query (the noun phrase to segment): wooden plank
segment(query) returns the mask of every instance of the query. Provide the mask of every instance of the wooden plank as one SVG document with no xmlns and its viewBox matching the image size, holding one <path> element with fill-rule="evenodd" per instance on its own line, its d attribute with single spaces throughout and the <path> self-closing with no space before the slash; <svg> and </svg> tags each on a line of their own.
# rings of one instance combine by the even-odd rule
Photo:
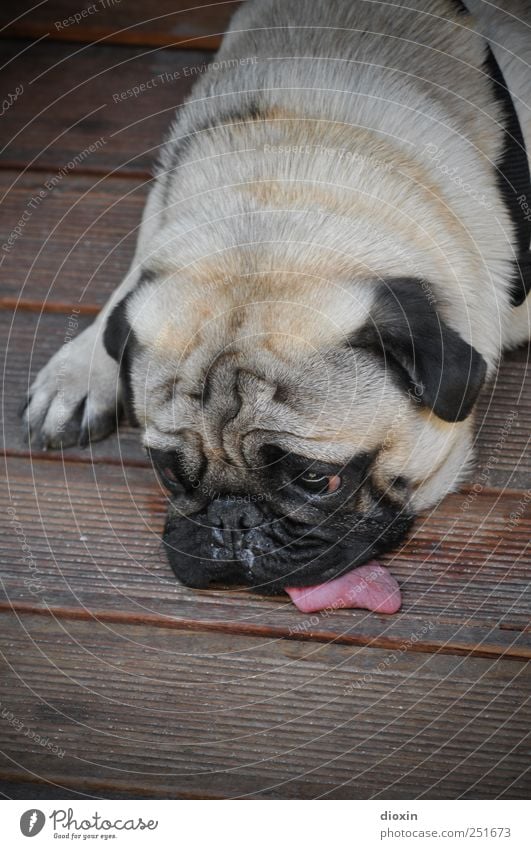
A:
<svg viewBox="0 0 531 849">
<path fill-rule="evenodd" d="M 527 757 L 529 667 L 522 663 L 406 653 L 390 660 L 387 652 L 342 646 L 294 643 L 196 632 L 184 633 L 134 626 L 61 621 L 50 617 L 17 616 L 1 615 L 4 693 L 0 718 L 1 769 L 22 778 L 39 777 L 77 788 L 122 787 L 158 794 L 178 793 L 208 797 L 295 798 L 525 798 Z"/>
<path fill-rule="evenodd" d="M 198 49 L 217 49 L 230 17 L 240 3 L 235 0 L 226 0 L 220 3 L 209 3 L 198 0 L 158 0 L 155 7 L 144 0 L 106 0 L 74 8 L 70 0 L 51 0 L 37 6 L 28 0 L 16 5 L 16 12 L 5 7 L 0 14 L 0 25 L 3 37 L 20 38 L 39 38 L 47 34 L 50 39 L 83 42 L 91 42 L 102 39 L 109 43 L 162 46 L 174 46 Z"/>
<path fill-rule="evenodd" d="M 4 434 L 5 444 L 9 451 L 24 451 L 17 410 L 25 389 L 38 371 L 63 342 L 71 309 L 88 306 L 83 297 L 78 300 L 84 286 L 88 284 L 86 297 L 101 302 L 108 293 L 106 281 L 117 281 L 126 267 L 132 244 L 125 245 L 114 263 L 109 240 L 105 241 L 103 232 L 107 226 L 112 236 L 134 226 L 131 219 L 122 219 L 113 227 L 112 221 L 105 216 L 98 228 L 98 238 L 85 239 L 74 248 L 67 246 L 75 243 L 78 223 L 73 221 L 71 236 L 69 228 L 61 228 L 50 242 L 50 251 L 44 250 L 32 267 L 31 250 L 38 250 L 40 226 L 21 242 L 21 251 L 17 260 L 9 258 L 14 281 L 20 282 L 27 277 L 28 283 L 21 292 L 35 300 L 34 308 L 39 309 L 38 298 L 46 299 L 47 287 L 52 287 L 50 298 L 69 298 L 67 303 L 61 303 L 67 314 L 45 315 L 23 311 L 0 311 L 0 335 L 6 347 L 3 358 L 5 362 Z M 526 490 L 531 484 L 531 452 L 529 446 L 531 427 L 531 375 L 527 364 L 528 351 L 522 350 L 509 354 L 503 361 L 497 382 L 485 390 L 478 414 L 478 443 L 479 456 L 468 487 L 480 491 L 494 487 Z M 97 460 L 128 463 L 142 461 L 143 454 L 135 431 L 124 427 L 117 437 L 92 445 L 92 456 Z M 110 249 L 109 260 L 98 270 L 99 236 L 103 239 L 102 253 Z M 70 459 L 87 459 L 87 450 L 68 449 L 65 456 Z M 90 322 L 90 318 L 80 317 L 79 331 Z M 476 495 L 461 496 L 466 501 L 474 500 Z M 77 260 L 71 262 L 68 254 L 71 249 Z M 46 302 L 48 309 L 55 304 L 53 300 Z M 127 220 L 131 221 L 122 230 L 121 223 Z M 65 256 L 57 257 L 55 252 L 62 250 Z M 79 266 L 82 270 L 76 281 L 76 270 Z M 15 298 L 15 286 L 10 290 Z M 132 217 L 140 213 L 138 207 Z M 5 268 L 0 271 L 3 279 Z"/>
<path fill-rule="evenodd" d="M 20 799 L 33 800 L 40 799 L 44 800 L 53 799 L 119 799 L 140 798 L 137 794 L 133 794 L 126 789 L 114 792 L 107 790 L 100 785 L 97 791 L 90 792 L 87 787 L 77 790 L 72 786 L 76 782 L 69 782 L 70 786 L 66 787 L 59 784 L 50 782 L 44 779 L 32 781 L 21 780 L 20 775 L 11 774 L 6 770 L 2 772 L 6 777 L 0 780 L 0 799 Z M 139 794 L 141 798 L 154 798 L 153 794 L 144 793 Z M 163 798 L 171 798 L 167 793 Z M 162 798 L 158 794 L 156 798 Z"/>
<path fill-rule="evenodd" d="M 165 134 L 179 106 L 190 91 L 209 55 L 198 51 L 181 52 L 100 45 L 76 47 L 72 45 L 43 42 L 32 44 L 16 41 L 0 41 L 0 63 L 5 66 L 2 73 L 2 99 L 23 89 L 3 116 L 3 138 L 7 140 L 0 152 L 0 162 L 4 167 L 48 169 L 59 176 L 64 172 L 105 174 L 111 172 L 149 176 Z M 132 89 L 149 86 L 136 95 Z"/>
<path fill-rule="evenodd" d="M 143 180 L 67 175 L 54 187 L 51 182 L 54 175 L 50 172 L 30 172 L 0 171 L 0 232 L 7 249 L 2 251 L 1 277 L 2 303 L 43 304 L 45 308 L 61 305 L 65 313 L 74 308 L 95 314 L 122 280 L 133 256 L 138 229 L 149 184 Z M 30 207 L 31 200 L 44 192 L 44 196 L 36 209 Z M 15 230 L 19 221 L 25 221 L 19 235 Z"/>
<path fill-rule="evenodd" d="M 96 616 L 111 622 L 138 621 L 171 630 L 200 626 L 219 631 L 287 636 L 295 640 L 337 641 L 419 651 L 464 652 L 487 656 L 530 657 L 531 635 L 522 632 L 529 619 L 529 556 L 526 550 L 531 534 L 531 516 L 520 506 L 521 494 L 480 494 L 465 514 L 460 509 L 460 496 L 448 498 L 431 516 L 420 519 L 407 545 L 385 559 L 402 586 L 404 604 L 402 613 L 392 617 L 359 611 L 336 610 L 308 616 L 297 611 L 286 597 L 264 598 L 234 587 L 224 590 L 191 591 L 176 582 L 166 560 L 160 541 L 166 510 L 165 496 L 151 469 L 82 464 L 8 457 L 5 462 L 6 483 L 0 494 L 5 530 L 0 556 L 3 608 L 14 605 L 23 612 L 53 609 L 59 615 L 73 619 Z M 518 523 L 508 526 L 509 515 L 522 510 Z"/>
</svg>

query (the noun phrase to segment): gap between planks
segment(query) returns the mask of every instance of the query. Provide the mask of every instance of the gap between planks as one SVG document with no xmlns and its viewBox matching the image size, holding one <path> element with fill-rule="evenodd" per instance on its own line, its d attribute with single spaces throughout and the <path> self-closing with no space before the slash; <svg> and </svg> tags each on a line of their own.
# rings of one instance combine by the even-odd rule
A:
<svg viewBox="0 0 531 849">
<path fill-rule="evenodd" d="M 120 792 L 120 798 L 127 798 L 131 796 L 150 799 L 157 798 L 171 798 L 187 800 L 227 800 L 231 797 L 210 793 L 200 794 L 181 790 L 177 793 L 164 792 L 157 794 L 151 789 L 144 786 L 118 780 L 108 781 L 86 778 L 76 778 L 72 776 L 49 775 L 43 777 L 29 771 L 25 774 L 21 774 L 0 768 L 0 791 L 2 782 L 8 783 L 37 785 L 47 787 L 51 785 L 61 790 L 76 791 L 82 794 L 85 790 L 88 797 L 93 798 L 90 792 L 116 795 Z M 50 798 L 61 798 L 57 794 Z M 95 798 L 99 798 L 96 794 Z"/>
<path fill-rule="evenodd" d="M 247 624 L 238 624 L 233 622 L 195 619 L 179 619 L 161 614 L 135 614 L 131 612 L 77 608 L 62 606 L 41 606 L 27 602 L 0 601 L 0 613 L 12 613 L 16 615 L 35 615 L 71 621 L 90 621 L 143 626 L 182 631 L 216 632 L 232 635 L 278 638 L 296 642 L 324 643 L 377 649 L 398 650 L 404 643 L 404 635 L 388 636 L 376 636 L 370 633 L 340 634 L 316 630 L 295 632 L 282 626 Z M 408 652 L 500 659 L 525 662 L 531 659 L 531 649 L 525 645 L 519 646 L 516 638 L 512 645 L 500 646 L 495 644 L 481 643 L 476 646 L 455 640 L 450 644 L 435 640 L 424 639 L 408 647 Z"/>
<path fill-rule="evenodd" d="M 184 36 L 177 38 L 171 35 L 158 32 L 130 32 L 126 30 L 110 31 L 104 28 L 86 26 L 82 27 L 72 25 L 68 28 L 51 33 L 47 28 L 39 24 L 21 23 L 16 30 L 10 31 L 0 37 L 1 41 L 24 40 L 45 40 L 47 44 L 58 42 L 63 43 L 99 45 L 111 45 L 133 47 L 157 47 L 166 49 L 185 50 L 204 50 L 214 53 L 219 49 L 225 32 L 208 35 Z"/>
</svg>

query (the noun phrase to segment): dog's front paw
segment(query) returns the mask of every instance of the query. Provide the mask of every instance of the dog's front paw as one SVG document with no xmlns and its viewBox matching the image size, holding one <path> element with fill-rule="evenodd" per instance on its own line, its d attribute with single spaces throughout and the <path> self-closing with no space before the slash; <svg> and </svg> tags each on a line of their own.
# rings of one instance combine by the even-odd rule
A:
<svg viewBox="0 0 531 849">
<path fill-rule="evenodd" d="M 84 447 L 92 441 L 101 439 L 115 430 L 120 406 L 119 397 L 119 374 L 118 365 L 105 351 L 97 325 L 93 325 L 71 342 L 64 345 L 38 374 L 21 408 L 25 436 L 28 442 L 42 449 L 67 447 L 77 444 Z"/>
</svg>

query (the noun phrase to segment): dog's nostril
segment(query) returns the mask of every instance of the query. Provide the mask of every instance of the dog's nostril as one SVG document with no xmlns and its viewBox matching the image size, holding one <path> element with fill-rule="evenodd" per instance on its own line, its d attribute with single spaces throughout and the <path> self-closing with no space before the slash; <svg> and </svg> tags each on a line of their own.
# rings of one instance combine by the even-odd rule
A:
<svg viewBox="0 0 531 849">
<path fill-rule="evenodd" d="M 251 529 L 254 525 L 252 519 L 248 514 L 244 513 L 239 517 L 238 525 L 239 529 L 243 530 L 247 530 Z"/>
</svg>

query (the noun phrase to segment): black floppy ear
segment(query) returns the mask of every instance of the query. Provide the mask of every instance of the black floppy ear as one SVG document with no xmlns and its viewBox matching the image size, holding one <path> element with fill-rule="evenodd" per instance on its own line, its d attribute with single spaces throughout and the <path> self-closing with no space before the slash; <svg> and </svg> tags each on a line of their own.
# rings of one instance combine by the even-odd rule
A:
<svg viewBox="0 0 531 849">
<path fill-rule="evenodd" d="M 451 422 L 463 421 L 470 413 L 485 379 L 486 363 L 482 356 L 439 316 L 425 281 L 410 278 L 388 280 L 378 293 L 367 324 L 352 340 L 352 344 L 377 350 L 384 355 L 387 364 L 393 366 L 418 399 L 443 420 Z"/>
<path fill-rule="evenodd" d="M 138 426 L 138 421 L 134 412 L 131 378 L 131 368 L 136 342 L 134 334 L 127 316 L 127 303 L 130 295 L 126 295 L 114 308 L 108 317 L 103 336 L 103 342 L 108 354 L 119 363 L 120 375 L 123 391 L 122 396 L 123 404 L 129 421 L 132 426 Z"/>
<path fill-rule="evenodd" d="M 121 365 L 127 346 L 130 341 L 131 333 L 131 326 L 128 320 L 126 311 L 129 294 L 114 307 L 107 320 L 103 337 L 103 341 L 108 354 Z"/>
</svg>

